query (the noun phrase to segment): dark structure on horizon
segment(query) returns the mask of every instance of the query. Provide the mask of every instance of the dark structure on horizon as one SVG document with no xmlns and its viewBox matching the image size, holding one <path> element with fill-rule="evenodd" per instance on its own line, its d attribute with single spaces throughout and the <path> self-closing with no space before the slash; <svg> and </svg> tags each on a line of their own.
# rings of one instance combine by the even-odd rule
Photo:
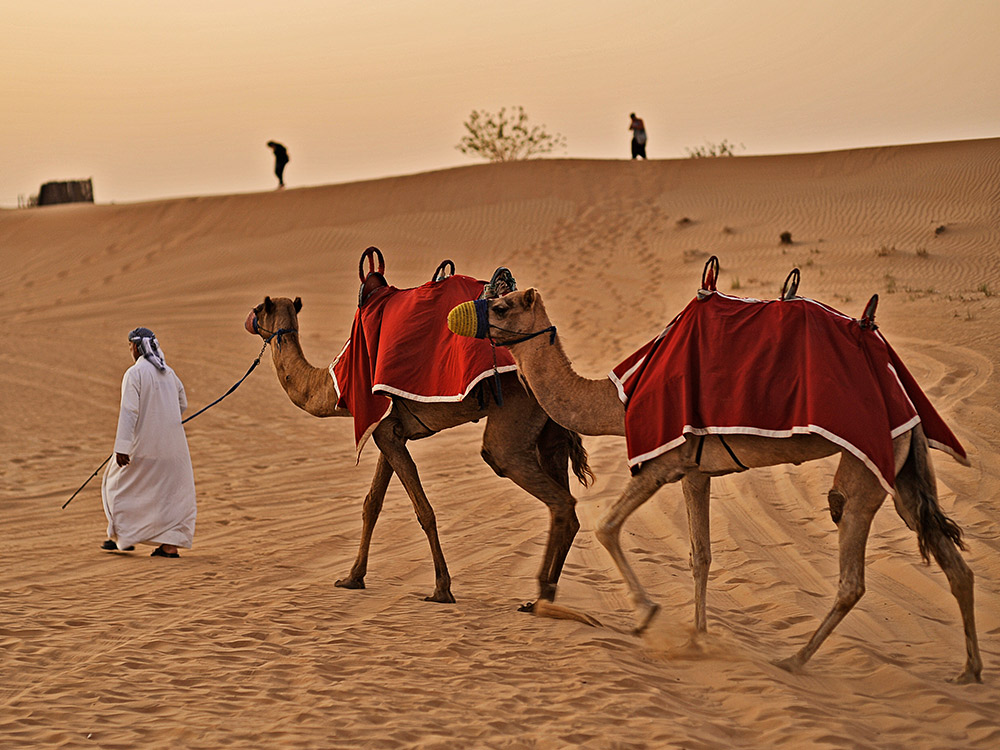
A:
<svg viewBox="0 0 1000 750">
<path fill-rule="evenodd" d="M 93 192 L 92 179 L 80 180 L 54 182 L 49 182 L 42 185 L 39 192 L 37 202 L 38 206 L 77 202 L 88 202 L 93 203 Z"/>
</svg>

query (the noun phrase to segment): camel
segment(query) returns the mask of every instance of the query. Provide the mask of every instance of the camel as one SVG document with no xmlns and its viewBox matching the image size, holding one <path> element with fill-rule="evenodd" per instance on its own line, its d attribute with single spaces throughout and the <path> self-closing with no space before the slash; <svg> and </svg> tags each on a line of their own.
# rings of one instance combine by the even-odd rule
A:
<svg viewBox="0 0 1000 750">
<path fill-rule="evenodd" d="M 486 418 L 481 456 L 497 475 L 508 478 L 549 507 L 550 526 L 541 568 L 538 574 L 539 600 L 553 601 L 563 564 L 579 527 L 567 474 L 569 461 L 576 476 L 585 485 L 593 478 L 579 436 L 554 423 L 520 384 L 515 371 L 500 374 L 504 406 L 500 407 L 488 396 L 482 408 L 473 394 L 461 402 L 427 403 L 395 397 L 389 414 L 380 421 L 371 436 L 380 452 L 371 485 L 363 505 L 361 538 L 357 557 L 347 577 L 334 582 L 337 587 L 364 590 L 371 538 L 391 476 L 395 473 L 403 484 L 430 545 L 435 571 L 435 589 L 426 601 L 454 604 L 450 576 L 438 537 L 435 514 L 421 485 L 416 466 L 406 446 L 407 441 L 428 437 L 442 430 Z M 349 410 L 337 407 L 338 396 L 328 369 L 314 367 L 306 360 L 299 342 L 297 316 L 303 306 L 300 298 L 266 298 L 248 315 L 246 329 L 268 341 L 276 339 L 272 347 L 272 361 L 281 386 L 295 405 L 316 417 L 351 417 Z M 522 606 L 522 610 L 533 611 L 534 602 Z"/>
<path fill-rule="evenodd" d="M 664 484 L 681 481 L 688 516 L 695 595 L 695 632 L 705 632 L 707 581 L 711 558 L 709 528 L 710 478 L 750 468 L 794 464 L 842 453 L 828 502 L 839 531 L 840 579 L 834 605 L 806 644 L 796 654 L 774 663 L 787 671 L 798 672 L 864 593 L 865 549 L 870 526 L 887 493 L 871 470 L 853 455 L 817 434 L 778 438 L 744 435 L 698 437 L 689 434 L 683 444 L 640 465 L 624 492 L 598 523 L 597 538 L 611 555 L 628 588 L 636 611 L 637 633 L 642 633 L 660 608 L 648 596 L 623 553 L 619 537 L 623 522 Z M 574 371 L 537 290 L 528 288 L 485 303 L 485 319 L 479 324 L 496 345 L 510 349 L 523 381 L 550 417 L 565 428 L 583 435 L 625 435 L 625 408 L 611 379 L 584 379 Z M 919 424 L 894 439 L 895 484 L 894 505 L 907 526 L 917 532 L 920 551 L 926 563 L 932 554 L 947 577 L 963 619 L 967 656 L 965 668 L 954 681 L 961 683 L 980 682 L 982 666 L 974 617 L 973 574 L 957 549 L 964 548 L 959 527 L 940 510 L 927 438 Z M 472 302 L 456 307 L 448 317 L 452 332 L 473 335 L 461 317 L 476 314 Z"/>
</svg>

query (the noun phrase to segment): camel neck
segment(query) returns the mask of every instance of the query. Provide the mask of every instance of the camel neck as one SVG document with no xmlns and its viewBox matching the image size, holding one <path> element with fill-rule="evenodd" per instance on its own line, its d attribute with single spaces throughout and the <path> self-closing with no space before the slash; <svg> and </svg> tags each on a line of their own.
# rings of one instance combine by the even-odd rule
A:
<svg viewBox="0 0 1000 750">
<path fill-rule="evenodd" d="M 301 348 L 298 334 L 290 336 L 283 336 L 279 342 L 272 343 L 272 360 L 280 383 L 292 402 L 301 409 L 315 416 L 321 417 L 338 416 L 350 416 L 349 412 L 336 406 L 338 398 L 329 369 L 313 367 L 306 359 Z"/>
<path fill-rule="evenodd" d="M 595 380 L 582 377 L 575 372 L 563 349 L 560 339 L 557 334 L 551 345 L 549 336 L 543 336 L 511 346 L 510 350 L 522 375 L 545 412 L 561 426 L 585 435 L 624 435 L 624 408 L 613 383 L 607 378 Z"/>
</svg>

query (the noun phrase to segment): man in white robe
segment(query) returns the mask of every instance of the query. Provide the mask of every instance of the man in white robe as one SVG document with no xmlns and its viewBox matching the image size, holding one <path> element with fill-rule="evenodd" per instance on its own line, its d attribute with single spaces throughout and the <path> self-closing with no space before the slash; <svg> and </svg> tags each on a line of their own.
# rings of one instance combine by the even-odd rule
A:
<svg viewBox="0 0 1000 750">
<path fill-rule="evenodd" d="M 114 460 L 110 461 L 102 480 L 103 503 L 108 522 L 109 539 L 100 546 L 107 551 L 128 550 L 138 544 L 158 545 L 151 556 L 178 558 L 177 547 L 192 548 L 196 516 L 196 497 L 192 466 L 181 415 L 188 405 L 182 382 L 166 363 L 155 336 L 148 328 L 138 328 L 129 333 L 129 344 L 136 363 L 125 372 L 122 385 L 120 412 L 114 448 Z"/>
</svg>

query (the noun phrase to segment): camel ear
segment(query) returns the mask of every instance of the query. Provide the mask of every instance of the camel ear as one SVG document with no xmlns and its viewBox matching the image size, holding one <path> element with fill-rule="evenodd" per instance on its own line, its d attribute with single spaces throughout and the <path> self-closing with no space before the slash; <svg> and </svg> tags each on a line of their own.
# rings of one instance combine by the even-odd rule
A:
<svg viewBox="0 0 1000 750">
<path fill-rule="evenodd" d="M 528 288 L 524 293 L 522 297 L 522 304 L 525 309 L 530 309 L 534 305 L 536 297 L 536 290 L 533 288 Z"/>
<path fill-rule="evenodd" d="M 264 300 L 263 307 L 264 311 L 268 313 L 273 312 L 275 306 L 273 302 L 269 296 L 266 296 Z"/>
<path fill-rule="evenodd" d="M 293 302 L 293 306 L 296 312 L 297 313 L 301 311 L 302 307 L 302 302 L 300 297 L 296 297 Z"/>
</svg>

